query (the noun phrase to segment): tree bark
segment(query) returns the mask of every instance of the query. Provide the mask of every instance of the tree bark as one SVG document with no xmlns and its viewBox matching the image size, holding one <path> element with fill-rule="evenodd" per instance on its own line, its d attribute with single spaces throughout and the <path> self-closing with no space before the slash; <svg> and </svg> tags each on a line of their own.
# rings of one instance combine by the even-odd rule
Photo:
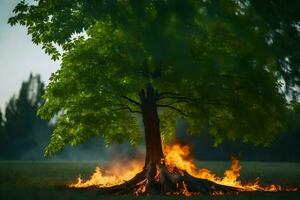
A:
<svg viewBox="0 0 300 200">
<path fill-rule="evenodd" d="M 160 130 L 160 123 L 158 115 L 156 103 L 157 95 L 151 84 L 146 85 L 146 90 L 142 90 L 140 93 L 141 102 L 141 107 L 143 120 L 145 136 L 146 153 L 145 164 L 145 169 L 148 170 L 149 178 L 153 178 L 156 174 L 157 168 L 164 164 L 163 157 L 164 159 Z"/>
</svg>

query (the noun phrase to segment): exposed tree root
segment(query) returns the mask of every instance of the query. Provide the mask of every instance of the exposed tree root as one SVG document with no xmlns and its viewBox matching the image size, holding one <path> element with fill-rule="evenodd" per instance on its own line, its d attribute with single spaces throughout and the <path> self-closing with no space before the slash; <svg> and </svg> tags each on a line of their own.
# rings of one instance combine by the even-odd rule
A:
<svg viewBox="0 0 300 200">
<path fill-rule="evenodd" d="M 108 187 L 101 188 L 91 187 L 85 189 L 97 189 L 100 193 L 115 194 L 130 194 L 143 195 L 152 194 L 175 195 L 186 195 L 186 196 L 203 194 L 208 195 L 232 194 L 240 191 L 240 189 L 238 188 L 231 187 L 218 184 L 209 180 L 196 178 L 190 175 L 186 172 L 178 169 L 174 169 L 173 168 L 171 172 L 165 165 L 155 166 L 155 170 L 151 167 L 145 167 L 143 171 L 139 173 L 133 178 L 119 185 Z"/>
</svg>

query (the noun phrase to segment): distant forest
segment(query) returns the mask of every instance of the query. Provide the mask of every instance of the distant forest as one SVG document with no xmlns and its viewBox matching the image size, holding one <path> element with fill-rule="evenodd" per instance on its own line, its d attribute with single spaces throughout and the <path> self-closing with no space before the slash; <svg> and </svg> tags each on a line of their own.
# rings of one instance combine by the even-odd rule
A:
<svg viewBox="0 0 300 200">
<path fill-rule="evenodd" d="M 75 147 L 69 147 L 55 157 L 49 158 L 44 157 L 43 151 L 49 141 L 51 133 L 55 125 L 55 119 L 52 121 L 45 121 L 36 116 L 37 109 L 43 104 L 42 96 L 44 92 L 44 85 L 39 75 L 34 75 L 30 74 L 29 79 L 23 82 L 18 95 L 11 97 L 6 106 L 4 112 L 0 112 L 0 160 L 49 160 L 53 159 L 70 160 L 97 160 L 106 159 L 114 154 L 124 159 L 129 157 L 133 157 L 140 153 L 140 151 L 134 151 L 134 148 L 127 144 L 118 145 L 114 145 L 110 148 L 106 148 L 101 138 L 93 138 L 85 143 Z M 281 133 L 270 147 L 258 147 L 251 144 L 246 144 L 240 141 L 227 141 L 216 147 L 213 146 L 213 138 L 208 134 L 203 134 L 199 136 L 187 136 L 183 125 L 177 124 L 177 136 L 181 142 L 192 144 L 193 151 L 196 158 L 200 160 L 229 160 L 231 156 L 238 156 L 241 160 L 258 161 L 300 161 L 300 121 L 299 124 L 284 133 Z"/>
<path fill-rule="evenodd" d="M 48 143 L 54 126 L 54 122 L 42 120 L 37 115 L 37 111 L 40 105 L 43 103 L 42 96 L 44 92 L 44 84 L 41 80 L 40 75 L 34 75 L 30 74 L 29 78 L 22 83 L 19 93 L 11 97 L 6 106 L 3 114 L 0 110 L 0 160 L 33 160 L 58 159 L 85 160 L 102 159 L 103 154 L 97 152 L 102 152 L 104 148 L 101 142 L 100 138 L 88 141 L 87 143 L 80 145 L 75 149 L 70 147 L 66 149 L 61 153 L 59 155 L 52 158 L 48 158 L 44 157 L 44 149 Z"/>
</svg>

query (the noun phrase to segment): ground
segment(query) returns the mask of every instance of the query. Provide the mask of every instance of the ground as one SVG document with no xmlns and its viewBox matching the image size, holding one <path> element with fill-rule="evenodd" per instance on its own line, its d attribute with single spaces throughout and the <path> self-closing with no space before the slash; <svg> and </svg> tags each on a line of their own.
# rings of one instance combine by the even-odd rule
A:
<svg viewBox="0 0 300 200">
<path fill-rule="evenodd" d="M 30 199 L 55 199 L 59 200 L 66 199 L 70 199 L 74 200 L 79 199 L 101 199 L 110 200 L 153 199 L 171 200 L 172 199 L 185 199 L 186 197 L 151 196 L 147 197 L 121 196 L 105 196 L 96 191 L 80 191 L 67 189 L 60 186 L 75 180 L 79 174 L 83 177 L 88 177 L 93 171 L 97 163 L 95 162 L 26 162 L 12 161 L 8 162 L 2 161 L 0 164 L 0 199 L 20 199 L 25 200 Z M 258 175 L 264 184 L 274 183 L 284 185 L 300 186 L 300 163 L 288 163 L 242 162 L 242 181 L 254 180 Z M 280 193 L 245 193 L 237 195 L 229 195 L 213 197 L 205 196 L 201 196 L 202 200 L 211 199 L 215 199 L 219 200 L 228 199 L 244 200 L 253 199 L 253 200 L 268 199 L 276 200 L 283 199 L 293 200 L 300 199 L 300 192 L 292 193 L 278 192 Z M 219 175 L 222 175 L 222 172 L 229 167 L 230 162 L 200 162 L 199 166 L 208 168 Z M 190 197 L 187 199 L 199 199 L 199 197 Z"/>
</svg>

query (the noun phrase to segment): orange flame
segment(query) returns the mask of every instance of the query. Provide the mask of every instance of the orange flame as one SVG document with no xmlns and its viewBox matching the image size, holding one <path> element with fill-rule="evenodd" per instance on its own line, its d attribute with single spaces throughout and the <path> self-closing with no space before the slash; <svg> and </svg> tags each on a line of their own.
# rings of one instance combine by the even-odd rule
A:
<svg viewBox="0 0 300 200">
<path fill-rule="evenodd" d="M 283 188 L 279 185 L 260 186 L 258 177 L 254 183 L 243 183 L 239 180 L 241 167 L 238 159 L 234 158 L 232 160 L 231 168 L 225 171 L 223 177 L 219 177 L 207 169 L 198 169 L 194 160 L 190 157 L 191 153 L 190 147 L 187 145 L 182 145 L 177 144 L 173 145 L 168 145 L 164 147 L 165 155 L 165 163 L 169 168 L 170 172 L 177 168 L 185 171 L 191 175 L 197 178 L 206 179 L 222 185 L 230 186 L 238 188 L 244 191 L 267 191 L 272 192 L 285 190 L 286 191 L 297 191 L 297 188 Z"/>
<path fill-rule="evenodd" d="M 145 179 L 136 185 L 138 186 L 138 187 L 136 191 L 135 190 L 135 195 L 139 195 L 145 193 L 146 191 L 146 185 L 148 184 L 148 180 L 146 179 Z"/>
<path fill-rule="evenodd" d="M 92 175 L 89 180 L 83 181 L 80 176 L 76 183 L 68 185 L 69 187 L 78 188 L 84 188 L 93 186 L 96 187 L 101 188 L 108 187 L 121 184 L 128 180 L 129 180 L 134 177 L 137 173 L 141 171 L 143 166 L 143 163 L 138 161 L 129 161 L 131 162 L 127 164 L 115 163 L 111 168 L 110 166 L 109 170 L 105 170 L 105 171 L 99 167 L 97 167 Z"/>
<path fill-rule="evenodd" d="M 191 148 L 187 145 L 183 145 L 175 144 L 173 145 L 164 145 L 164 151 L 165 157 L 164 161 L 170 172 L 181 172 L 185 171 L 196 178 L 206 179 L 222 185 L 230 186 L 238 188 L 242 191 L 266 191 L 270 192 L 283 191 L 297 191 L 297 188 L 284 188 L 279 185 L 275 185 L 263 186 L 259 184 L 259 180 L 258 178 L 252 183 L 243 183 L 239 180 L 241 167 L 238 159 L 233 158 L 230 169 L 226 170 L 223 177 L 219 177 L 207 169 L 198 169 L 195 161 L 191 157 Z M 94 187 L 103 188 L 121 184 L 132 178 L 143 169 L 143 161 L 131 161 L 124 165 L 124 163 L 120 164 L 116 163 L 106 171 L 97 166 L 95 171 L 89 180 L 83 181 L 79 176 L 77 183 L 68 185 L 69 187 L 78 188 Z M 188 196 L 193 195 L 188 190 L 187 185 L 183 182 L 181 186 L 177 185 L 178 189 L 178 193 Z M 147 179 L 137 184 L 138 188 L 135 194 L 138 195 L 144 193 L 146 189 Z M 159 170 L 156 175 L 155 179 L 159 179 Z M 211 194 L 214 195 L 223 195 L 219 192 Z"/>
</svg>

